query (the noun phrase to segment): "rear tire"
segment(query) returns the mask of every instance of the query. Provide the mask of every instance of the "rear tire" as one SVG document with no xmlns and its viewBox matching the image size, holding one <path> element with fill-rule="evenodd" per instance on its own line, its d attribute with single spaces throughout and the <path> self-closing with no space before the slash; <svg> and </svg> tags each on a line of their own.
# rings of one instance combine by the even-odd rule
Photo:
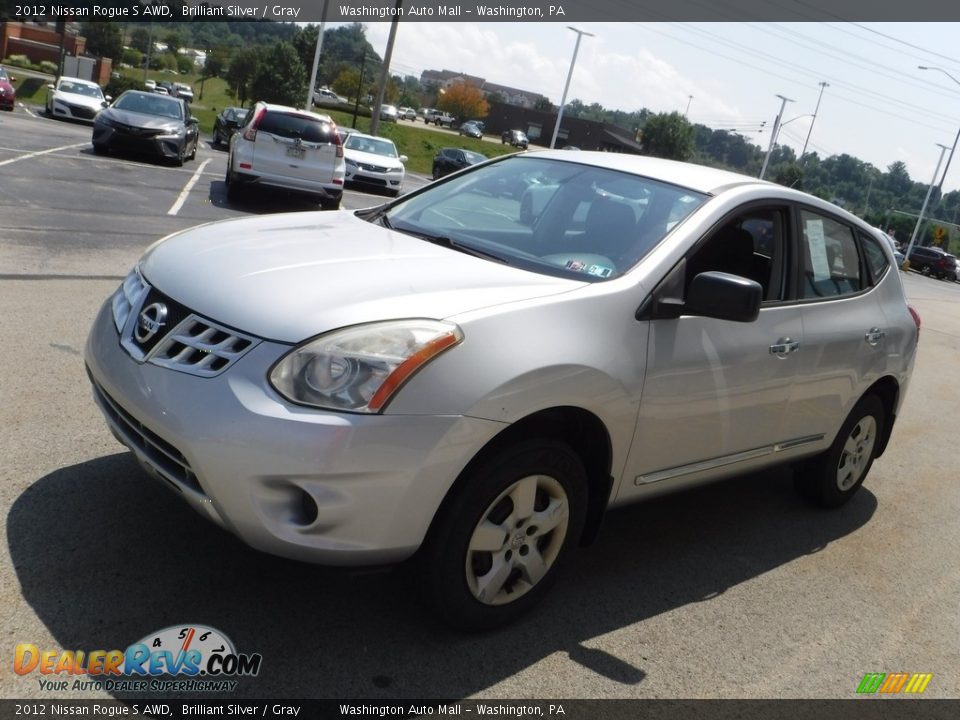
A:
<svg viewBox="0 0 960 720">
<path fill-rule="evenodd" d="M 329 210 L 331 211 L 340 209 L 341 197 L 333 198 L 321 197 L 319 200 L 319 204 L 322 210 Z"/>
<path fill-rule="evenodd" d="M 528 440 L 505 448 L 465 471 L 438 515 L 418 559 L 428 599 L 444 622 L 465 630 L 485 630 L 510 623 L 537 604 L 551 587 L 563 562 L 581 537 L 587 506 L 587 475 L 580 458 L 565 444 L 551 439 Z"/>
<path fill-rule="evenodd" d="M 833 508 L 843 505 L 858 491 L 866 477 L 877 454 L 887 421 L 884 407 L 878 396 L 870 394 L 865 396 L 854 406 L 829 449 L 820 455 L 795 467 L 795 485 L 799 493 L 807 500 L 820 507 Z"/>
</svg>

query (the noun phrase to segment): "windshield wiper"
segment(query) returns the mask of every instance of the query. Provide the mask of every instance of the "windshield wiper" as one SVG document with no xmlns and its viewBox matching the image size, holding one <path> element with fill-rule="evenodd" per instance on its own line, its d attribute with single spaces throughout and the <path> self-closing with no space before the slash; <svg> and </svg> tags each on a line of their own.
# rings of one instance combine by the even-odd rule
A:
<svg viewBox="0 0 960 720">
<path fill-rule="evenodd" d="M 499 255 L 477 248 L 465 245 L 447 236 L 431 234 L 422 231 L 405 228 L 393 228 L 399 231 L 422 239 L 433 244 L 477 257 L 487 259 L 506 264 L 507 260 Z"/>
</svg>

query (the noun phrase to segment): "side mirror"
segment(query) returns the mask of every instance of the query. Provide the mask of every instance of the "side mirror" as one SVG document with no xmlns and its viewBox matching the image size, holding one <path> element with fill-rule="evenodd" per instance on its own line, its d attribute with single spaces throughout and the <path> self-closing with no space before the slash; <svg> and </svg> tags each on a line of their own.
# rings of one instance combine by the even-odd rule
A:
<svg viewBox="0 0 960 720">
<path fill-rule="evenodd" d="M 189 125 L 196 125 L 200 124 L 198 118 L 192 116 L 188 118 L 187 123 Z"/>
<path fill-rule="evenodd" d="M 112 96 L 108 95 L 105 96 L 105 101 L 104 105 L 106 106 L 106 104 L 112 102 L 113 98 Z"/>
<path fill-rule="evenodd" d="M 400 154 L 399 159 L 401 163 L 406 163 L 408 160 L 409 159 L 407 155 L 401 155 Z"/>
<path fill-rule="evenodd" d="M 683 314 L 694 315 L 738 322 L 752 322 L 757 319 L 762 299 L 762 289 L 759 283 L 737 275 L 716 271 L 708 271 L 697 275 L 693 278 L 683 305 Z"/>
<path fill-rule="evenodd" d="M 53 90 L 55 89 L 55 85 L 53 83 L 49 83 L 44 86 L 48 89 Z M 11 82 L 15 80 L 12 77 L 10 78 Z"/>
</svg>

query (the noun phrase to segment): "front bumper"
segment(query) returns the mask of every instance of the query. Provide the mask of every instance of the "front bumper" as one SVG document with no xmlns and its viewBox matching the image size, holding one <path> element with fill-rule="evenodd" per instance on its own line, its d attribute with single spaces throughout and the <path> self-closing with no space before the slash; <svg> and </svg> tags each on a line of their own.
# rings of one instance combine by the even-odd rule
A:
<svg viewBox="0 0 960 720">
<path fill-rule="evenodd" d="M 96 399 L 112 431 L 149 473 L 177 490 L 192 507 L 257 549 L 281 556 L 334 565 L 364 565 L 401 561 L 420 546 L 436 511 L 453 482 L 473 455 L 504 426 L 500 423 L 458 416 L 403 416 L 332 413 L 294 406 L 283 401 L 266 383 L 267 369 L 290 347 L 263 341 L 221 375 L 206 379 L 135 361 L 120 345 L 108 302 L 99 312 L 84 352 Z"/>
<path fill-rule="evenodd" d="M 93 129 L 92 142 L 96 145 L 119 151 L 153 155 L 165 159 L 176 159 L 185 148 L 187 143 L 187 135 L 181 135 L 151 134 L 147 131 L 140 133 L 134 133 L 126 132 L 112 126 L 97 122 Z"/>
</svg>

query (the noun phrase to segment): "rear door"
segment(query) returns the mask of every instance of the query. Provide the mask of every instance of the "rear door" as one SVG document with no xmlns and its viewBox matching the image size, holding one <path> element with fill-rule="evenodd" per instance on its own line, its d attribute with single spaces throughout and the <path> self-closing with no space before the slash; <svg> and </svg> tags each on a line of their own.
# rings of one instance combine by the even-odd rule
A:
<svg viewBox="0 0 960 720">
<path fill-rule="evenodd" d="M 258 125 L 254 151 L 254 170 L 265 175 L 319 183 L 333 183 L 337 157 L 337 139 L 334 125 L 308 115 L 286 111 L 266 110 Z"/>
<path fill-rule="evenodd" d="M 852 406 L 869 384 L 885 371 L 890 340 L 888 320 L 881 307 L 879 293 L 873 289 L 871 262 L 875 267 L 878 261 L 865 254 L 863 240 L 851 224 L 822 210 L 800 207 L 797 214 L 797 237 L 799 263 L 798 302 L 802 312 L 803 344 L 797 355 L 798 377 L 791 399 L 787 418 L 791 434 L 798 436 L 823 436 L 824 440 L 831 441 Z"/>
</svg>

